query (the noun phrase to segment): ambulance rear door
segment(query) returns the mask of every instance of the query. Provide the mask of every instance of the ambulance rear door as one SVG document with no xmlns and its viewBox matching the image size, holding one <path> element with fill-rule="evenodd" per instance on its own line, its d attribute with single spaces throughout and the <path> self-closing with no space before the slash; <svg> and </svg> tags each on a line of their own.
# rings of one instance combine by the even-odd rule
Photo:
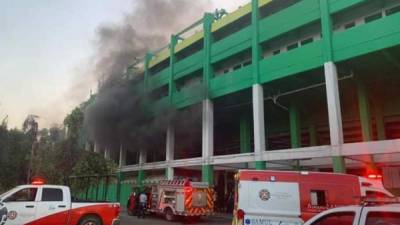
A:
<svg viewBox="0 0 400 225">
<path fill-rule="evenodd" d="M 300 217 L 301 213 L 300 206 L 299 184 L 294 182 L 251 181 L 244 180 L 239 182 L 238 187 L 238 209 L 243 210 L 245 214 L 244 221 L 244 225 L 265 224 L 277 224 L 298 225 L 302 224 Z"/>
</svg>

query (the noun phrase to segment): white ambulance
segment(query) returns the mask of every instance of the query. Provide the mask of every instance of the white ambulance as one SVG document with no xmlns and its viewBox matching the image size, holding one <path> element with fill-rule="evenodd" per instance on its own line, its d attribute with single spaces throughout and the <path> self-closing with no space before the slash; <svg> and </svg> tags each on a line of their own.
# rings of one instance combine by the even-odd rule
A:
<svg viewBox="0 0 400 225">
<path fill-rule="evenodd" d="M 393 195 L 384 188 L 380 180 L 369 179 L 352 175 L 316 172 L 284 171 L 272 171 L 240 170 L 236 176 L 235 206 L 234 215 L 234 224 L 245 225 L 300 225 L 322 211 L 340 206 L 355 205 L 360 203 L 362 197 L 368 196 L 375 197 L 380 196 L 393 197 Z"/>
</svg>

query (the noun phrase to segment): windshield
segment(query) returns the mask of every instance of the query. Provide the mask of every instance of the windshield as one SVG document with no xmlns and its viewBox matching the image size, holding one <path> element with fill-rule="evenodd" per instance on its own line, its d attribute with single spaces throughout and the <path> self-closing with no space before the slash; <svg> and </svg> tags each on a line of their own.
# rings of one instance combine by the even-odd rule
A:
<svg viewBox="0 0 400 225">
<path fill-rule="evenodd" d="M 10 190 L 1 194 L 0 196 L 0 200 L 1 202 L 4 198 L 6 196 L 10 193 L 14 192 L 17 188 L 14 188 Z"/>
</svg>

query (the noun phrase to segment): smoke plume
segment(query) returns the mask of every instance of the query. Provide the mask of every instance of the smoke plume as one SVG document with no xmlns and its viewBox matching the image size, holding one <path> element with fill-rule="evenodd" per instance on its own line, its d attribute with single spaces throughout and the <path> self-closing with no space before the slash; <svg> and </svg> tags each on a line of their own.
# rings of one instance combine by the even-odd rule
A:
<svg viewBox="0 0 400 225">
<path fill-rule="evenodd" d="M 209 4 L 204 1 L 176 0 L 141 0 L 135 2 L 132 13 L 126 14 L 122 23 L 99 26 L 96 44 L 95 66 L 94 71 L 100 83 L 98 91 L 94 101 L 87 108 L 85 114 L 85 127 L 91 140 L 104 147 L 116 150 L 121 143 L 130 150 L 149 149 L 161 143 L 155 143 L 160 137 L 165 139 L 165 134 L 169 121 L 176 121 L 177 115 L 176 110 L 166 107 L 161 109 L 161 116 L 154 117 L 149 109 L 152 101 L 148 96 L 143 96 L 141 90 L 135 87 L 140 76 L 138 75 L 135 79 L 128 81 L 123 77 L 126 68 L 138 58 L 143 56 L 148 50 L 156 50 L 169 42 L 170 34 L 175 33 L 202 16 Z M 199 116 L 190 115 L 194 121 L 199 119 Z"/>
</svg>

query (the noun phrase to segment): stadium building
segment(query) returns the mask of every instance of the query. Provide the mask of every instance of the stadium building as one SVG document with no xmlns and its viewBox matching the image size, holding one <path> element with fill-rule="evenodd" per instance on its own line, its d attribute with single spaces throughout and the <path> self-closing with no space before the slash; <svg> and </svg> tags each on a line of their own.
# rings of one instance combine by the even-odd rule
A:
<svg viewBox="0 0 400 225">
<path fill-rule="evenodd" d="M 165 133 L 163 144 L 154 156 L 138 150 L 137 157 L 122 147 L 119 156 L 120 170 L 122 175 L 121 198 L 126 199 L 133 185 L 140 185 L 147 180 L 188 177 L 212 183 L 222 196 L 232 188 L 234 171 L 246 168 L 259 169 L 331 171 L 361 175 L 382 174 L 386 188 L 400 189 L 400 0 L 254 0 L 227 15 L 224 11 L 204 14 L 203 18 L 187 28 L 171 36 L 170 43 L 164 48 L 147 54 L 144 61 L 145 73 L 141 84 L 146 92 L 155 98 L 154 107 L 170 104 L 183 111 L 198 109 L 201 115 L 197 125 L 188 129 L 171 123 Z"/>
</svg>

